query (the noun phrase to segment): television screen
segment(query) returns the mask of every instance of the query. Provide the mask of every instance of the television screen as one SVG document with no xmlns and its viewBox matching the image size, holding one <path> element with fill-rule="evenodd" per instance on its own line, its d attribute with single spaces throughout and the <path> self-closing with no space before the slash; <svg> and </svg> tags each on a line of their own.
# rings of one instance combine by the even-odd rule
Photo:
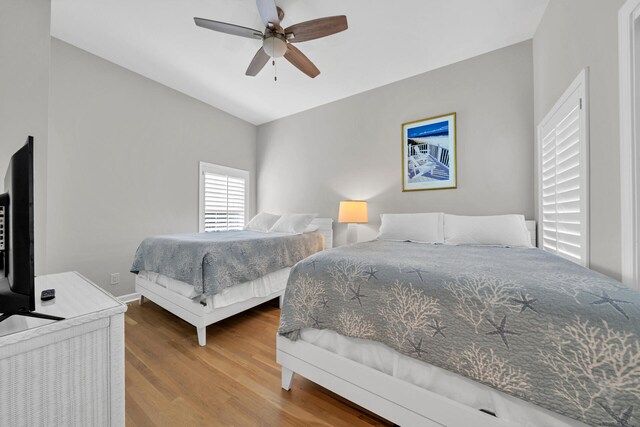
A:
<svg viewBox="0 0 640 427">
<path fill-rule="evenodd" d="M 29 137 L 27 143 L 12 156 L 5 178 L 5 190 L 9 197 L 9 205 L 5 219 L 8 224 L 6 231 L 6 241 L 5 250 L 7 254 L 5 272 L 13 292 L 25 295 L 32 295 L 34 286 L 34 223 L 33 202 L 34 196 L 33 173 L 33 138 Z"/>
<path fill-rule="evenodd" d="M 60 317 L 35 312 L 35 282 L 34 259 L 34 150 L 33 137 L 29 137 L 26 144 L 12 156 L 5 178 L 5 193 L 0 195 L 0 206 L 4 208 L 4 238 L 5 272 L 6 278 L 0 277 L 0 322 L 16 315 L 40 318 L 52 320 L 64 320 Z"/>
</svg>

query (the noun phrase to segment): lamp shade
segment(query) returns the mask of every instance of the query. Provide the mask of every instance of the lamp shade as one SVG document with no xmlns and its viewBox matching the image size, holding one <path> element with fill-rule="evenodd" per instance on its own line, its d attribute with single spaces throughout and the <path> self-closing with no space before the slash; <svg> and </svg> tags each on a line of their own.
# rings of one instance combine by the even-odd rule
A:
<svg viewBox="0 0 640 427">
<path fill-rule="evenodd" d="M 368 223 L 368 207 L 366 201 L 341 201 L 339 207 L 339 212 L 338 223 Z"/>
</svg>

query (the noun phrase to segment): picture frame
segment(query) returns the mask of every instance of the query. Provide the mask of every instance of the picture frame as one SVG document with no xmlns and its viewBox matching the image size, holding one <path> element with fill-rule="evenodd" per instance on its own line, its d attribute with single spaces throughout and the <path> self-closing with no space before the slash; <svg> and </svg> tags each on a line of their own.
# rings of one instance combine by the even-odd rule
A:
<svg viewBox="0 0 640 427">
<path fill-rule="evenodd" d="M 457 189 L 457 157 L 456 148 L 457 144 L 456 119 L 456 112 L 406 123 L 401 125 L 402 137 L 401 141 L 402 155 L 402 178 L 403 192 L 414 191 L 450 189 Z"/>
</svg>

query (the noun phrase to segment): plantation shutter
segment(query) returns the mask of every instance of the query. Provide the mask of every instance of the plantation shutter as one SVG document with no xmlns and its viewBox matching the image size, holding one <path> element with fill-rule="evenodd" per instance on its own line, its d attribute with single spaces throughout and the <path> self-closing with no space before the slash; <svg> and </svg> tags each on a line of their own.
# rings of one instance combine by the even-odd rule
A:
<svg viewBox="0 0 640 427">
<path fill-rule="evenodd" d="M 551 252 L 584 266 L 588 266 L 588 152 L 585 107 L 585 81 L 575 83 L 539 127 L 539 172 L 539 198 L 541 226 L 541 243 L 544 250 Z"/>
<path fill-rule="evenodd" d="M 245 220 L 247 193 L 247 177 L 240 175 L 249 174 L 245 171 L 238 171 L 238 175 L 216 173 L 211 169 L 229 169 L 210 165 L 202 165 L 201 186 L 202 190 L 201 199 L 201 231 L 210 232 L 242 230 L 245 224 Z"/>
</svg>

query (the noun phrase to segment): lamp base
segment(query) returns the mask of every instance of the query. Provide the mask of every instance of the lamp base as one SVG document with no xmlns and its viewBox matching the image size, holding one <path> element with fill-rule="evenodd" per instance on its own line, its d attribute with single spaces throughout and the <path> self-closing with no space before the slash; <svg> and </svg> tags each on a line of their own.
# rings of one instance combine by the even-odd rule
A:
<svg viewBox="0 0 640 427">
<path fill-rule="evenodd" d="M 347 245 L 349 245 L 354 244 L 358 242 L 358 235 L 357 224 L 351 223 L 350 222 L 347 226 Z"/>
</svg>

